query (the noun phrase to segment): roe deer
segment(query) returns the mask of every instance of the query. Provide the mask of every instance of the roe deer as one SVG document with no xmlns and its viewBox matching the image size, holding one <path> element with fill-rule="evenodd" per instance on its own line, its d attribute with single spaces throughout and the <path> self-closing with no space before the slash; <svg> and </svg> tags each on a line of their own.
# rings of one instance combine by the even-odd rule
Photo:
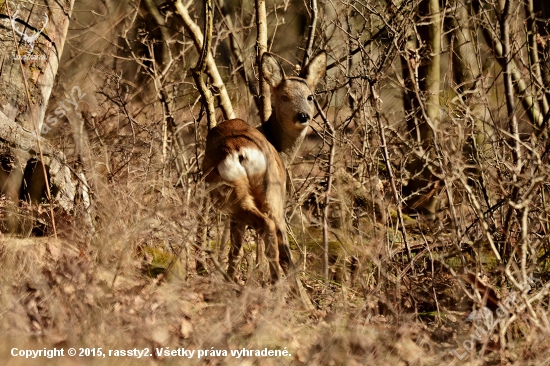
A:
<svg viewBox="0 0 550 366">
<path fill-rule="evenodd" d="M 274 110 L 268 121 L 256 129 L 239 119 L 226 120 L 212 129 L 207 136 L 203 170 L 206 174 L 205 180 L 212 188 L 213 201 L 230 216 L 231 249 L 229 254 L 228 275 L 234 279 L 244 233 L 247 225 L 253 227 L 264 239 L 272 284 L 280 279 L 279 263 L 286 274 L 294 269 L 286 229 L 284 213 L 284 204 L 286 196 L 286 169 L 291 163 L 305 138 L 308 126 L 315 111 L 315 107 L 313 93 L 318 82 L 325 75 L 327 54 L 323 51 L 314 57 L 304 69 L 299 77 L 287 77 L 278 61 L 270 53 L 264 53 L 261 62 L 264 77 L 271 88 L 274 104 Z M 292 273 L 295 283 L 299 285 L 296 274 Z"/>
</svg>

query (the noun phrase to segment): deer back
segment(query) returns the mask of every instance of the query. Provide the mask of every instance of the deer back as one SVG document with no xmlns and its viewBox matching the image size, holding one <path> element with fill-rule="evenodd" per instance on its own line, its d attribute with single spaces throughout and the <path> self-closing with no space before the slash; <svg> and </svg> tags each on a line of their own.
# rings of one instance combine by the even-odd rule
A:
<svg viewBox="0 0 550 366">
<path fill-rule="evenodd" d="M 282 215 L 282 203 L 284 199 L 286 175 L 283 163 L 278 153 L 261 132 L 239 119 L 234 119 L 222 122 L 210 131 L 207 137 L 205 155 L 203 163 L 203 170 L 206 175 L 206 182 L 214 185 L 223 201 L 223 208 L 231 212 L 234 198 L 230 190 L 239 189 L 249 190 L 254 199 L 256 205 L 261 212 L 269 211 L 274 215 Z"/>
</svg>

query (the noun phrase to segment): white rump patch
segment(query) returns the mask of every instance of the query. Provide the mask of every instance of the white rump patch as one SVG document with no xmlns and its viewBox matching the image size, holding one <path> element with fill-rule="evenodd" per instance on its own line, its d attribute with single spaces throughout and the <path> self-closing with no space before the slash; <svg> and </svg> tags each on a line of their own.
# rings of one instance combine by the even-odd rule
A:
<svg viewBox="0 0 550 366">
<path fill-rule="evenodd" d="M 218 172 L 222 178 L 228 181 L 235 181 L 245 176 L 257 175 L 265 172 L 267 164 L 265 155 L 258 149 L 247 147 L 242 147 L 239 151 L 231 152 L 218 166 Z"/>
</svg>

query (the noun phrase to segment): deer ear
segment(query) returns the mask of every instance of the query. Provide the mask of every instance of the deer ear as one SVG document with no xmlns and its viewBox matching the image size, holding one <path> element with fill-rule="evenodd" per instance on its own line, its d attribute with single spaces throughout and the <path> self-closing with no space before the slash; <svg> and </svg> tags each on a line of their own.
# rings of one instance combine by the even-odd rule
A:
<svg viewBox="0 0 550 366">
<path fill-rule="evenodd" d="M 285 75 L 282 67 L 272 54 L 266 52 L 262 56 L 261 65 L 263 73 L 264 78 L 271 87 L 275 88 L 282 82 L 285 77 Z"/>
<path fill-rule="evenodd" d="M 304 68 L 300 74 L 300 76 L 306 80 L 306 81 L 311 87 L 314 91 L 316 85 L 325 74 L 326 69 L 327 65 L 327 56 L 326 51 L 321 51 L 311 59 L 307 66 Z"/>
</svg>

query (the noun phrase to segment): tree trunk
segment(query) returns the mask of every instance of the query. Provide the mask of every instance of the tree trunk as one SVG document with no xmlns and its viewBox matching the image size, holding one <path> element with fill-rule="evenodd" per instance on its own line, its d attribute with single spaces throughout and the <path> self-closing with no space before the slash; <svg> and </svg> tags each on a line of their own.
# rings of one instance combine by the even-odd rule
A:
<svg viewBox="0 0 550 366">
<path fill-rule="evenodd" d="M 53 186 L 53 198 L 55 203 L 65 210 L 71 210 L 74 197 L 74 186 L 71 181 L 68 168 L 62 164 L 63 156 L 47 146 L 39 136 L 44 131 L 54 126 L 59 120 L 52 115 L 45 122 L 45 114 L 63 50 L 74 0 L 61 3 L 51 0 L 38 0 L 32 8 L 26 1 L 4 1 L 0 8 L 0 19 L 5 27 L 0 27 L 0 47 L 3 51 L 0 61 L 0 158 L 2 162 L 2 168 L 0 172 L 0 190 L 8 200 L 6 206 L 5 229 L 10 232 L 28 233 L 29 228 L 22 224 L 16 214 L 19 199 L 24 198 L 34 202 L 40 202 L 46 193 L 49 197 L 49 185 Z M 67 109 L 61 106 L 56 109 L 56 116 L 65 116 Z M 36 155 L 42 155 L 44 167 L 36 160 Z M 44 177 L 45 173 L 49 176 L 48 185 Z"/>
<path fill-rule="evenodd" d="M 440 107 L 439 103 L 440 87 L 441 20 L 439 4 L 439 0 L 423 0 L 419 5 L 419 18 L 417 22 L 423 24 L 417 26 L 418 34 L 410 34 L 407 49 L 403 75 L 407 88 L 404 99 L 407 121 L 412 140 L 416 141 L 416 146 L 421 147 L 425 154 L 433 143 L 434 131 L 440 123 Z M 405 166 L 412 178 L 403 189 L 409 207 L 424 213 L 435 213 L 437 204 L 434 194 L 435 190 L 434 179 L 425 161 L 417 157 L 412 157 Z M 417 44 L 424 44 L 422 61 L 419 65 L 417 57 Z"/>
<path fill-rule="evenodd" d="M 550 3 L 543 1 L 532 1 L 533 8 L 536 19 L 536 29 L 540 38 L 536 41 L 541 43 L 539 50 L 540 53 L 541 69 L 542 76 L 547 90 L 550 85 L 550 25 Z M 550 101 L 550 91 L 546 91 L 546 96 Z"/>
<path fill-rule="evenodd" d="M 454 38 L 451 53 L 454 79 L 457 90 L 464 106 L 468 106 L 467 111 L 472 115 L 464 117 L 464 121 L 473 121 L 470 127 L 473 135 L 464 151 L 468 162 L 476 162 L 480 166 L 485 165 L 485 160 L 493 158 L 492 140 L 494 133 L 493 125 L 490 121 L 490 113 L 483 93 L 483 77 L 478 52 L 475 47 L 472 17 L 466 4 L 458 0 L 450 4 L 453 11 L 448 14 L 448 22 Z M 469 173 L 477 175 L 482 172 L 471 169 L 466 169 Z"/>
<path fill-rule="evenodd" d="M 440 120 L 440 106 L 439 102 L 440 92 L 440 65 L 441 43 L 442 34 L 441 31 L 441 20 L 439 0 L 425 0 L 421 2 L 419 9 L 420 16 L 424 18 L 423 21 L 429 24 L 418 27 L 421 39 L 426 45 L 426 61 L 422 63 L 419 69 L 419 77 L 420 89 L 425 92 L 425 105 L 427 121 L 429 125 L 424 127 L 422 133 L 423 142 L 425 143 L 430 140 L 433 135 L 432 128 L 437 130 Z"/>
</svg>

